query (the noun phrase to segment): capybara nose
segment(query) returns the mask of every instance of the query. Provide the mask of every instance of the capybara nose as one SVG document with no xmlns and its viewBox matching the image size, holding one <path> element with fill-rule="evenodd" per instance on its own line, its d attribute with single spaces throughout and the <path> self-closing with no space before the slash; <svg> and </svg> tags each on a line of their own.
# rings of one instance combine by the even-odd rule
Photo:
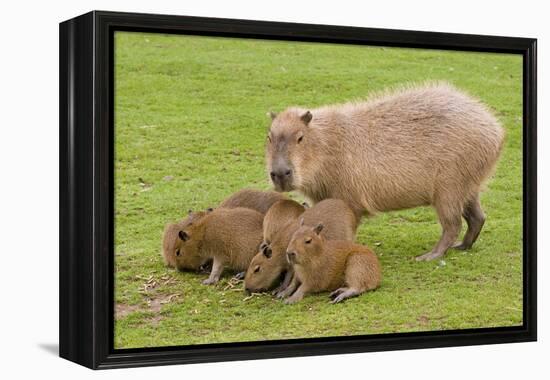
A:
<svg viewBox="0 0 550 380">
<path fill-rule="evenodd" d="M 273 180 L 280 179 L 282 180 L 291 176 L 292 174 L 292 170 L 288 169 L 284 169 L 282 170 L 275 170 L 270 172 L 270 175 Z"/>
<path fill-rule="evenodd" d="M 286 253 L 288 261 L 293 261 L 295 259 L 296 255 L 296 253 L 292 251 Z"/>
</svg>

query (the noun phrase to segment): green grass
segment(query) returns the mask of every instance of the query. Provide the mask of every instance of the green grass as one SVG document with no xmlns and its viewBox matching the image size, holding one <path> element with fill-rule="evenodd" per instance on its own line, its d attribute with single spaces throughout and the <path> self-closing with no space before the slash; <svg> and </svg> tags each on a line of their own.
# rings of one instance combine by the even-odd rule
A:
<svg viewBox="0 0 550 380">
<path fill-rule="evenodd" d="M 116 162 L 115 295 L 118 311 L 115 329 L 115 348 L 124 348 L 417 331 L 521 325 L 522 321 L 522 79 L 521 56 L 515 55 L 439 51 L 146 34 L 116 32 L 116 72 L 115 120 Z M 189 208 L 202 209 L 214 205 L 242 187 L 270 188 L 264 170 L 263 148 L 269 121 L 266 111 L 279 111 L 290 105 L 315 106 L 365 97 L 370 92 L 401 84 L 430 80 L 445 80 L 485 101 L 494 111 L 507 130 L 506 145 L 497 170 L 481 199 L 488 219 L 476 245 L 469 252 L 450 251 L 442 261 L 416 262 L 413 257 L 429 250 L 439 237 L 440 228 L 432 208 L 421 208 L 384 214 L 364 221 L 358 232 L 358 241 L 373 248 L 381 260 L 384 278 L 380 289 L 337 305 L 328 304 L 327 294 L 306 297 L 303 302 L 288 306 L 266 295 L 246 300 L 240 288 L 228 289 L 229 273 L 216 288 L 200 285 L 204 276 L 165 269 L 159 252 L 164 224 L 183 218 Z"/>
</svg>

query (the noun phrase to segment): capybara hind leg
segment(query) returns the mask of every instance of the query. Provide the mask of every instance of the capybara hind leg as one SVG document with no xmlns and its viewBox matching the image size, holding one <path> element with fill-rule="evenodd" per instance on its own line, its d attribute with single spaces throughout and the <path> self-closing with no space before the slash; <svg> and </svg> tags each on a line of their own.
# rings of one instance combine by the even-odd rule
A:
<svg viewBox="0 0 550 380">
<path fill-rule="evenodd" d="M 416 257 L 416 261 L 429 261 L 443 256 L 446 252 L 455 242 L 460 232 L 462 223 L 461 216 L 461 206 L 453 207 L 452 204 L 443 204 L 439 203 L 436 207 L 442 229 L 442 236 L 432 251 L 420 256 Z"/>
<path fill-rule="evenodd" d="M 467 223 L 468 227 L 467 231 L 464 236 L 463 241 L 455 244 L 453 248 L 464 250 L 470 249 L 478 237 L 485 222 L 485 216 L 481 207 L 478 194 L 473 199 L 467 202 L 464 207 L 463 216 Z"/>
<path fill-rule="evenodd" d="M 371 253 L 354 253 L 350 254 L 347 260 L 345 274 L 345 284 L 348 286 L 340 288 L 341 290 L 354 289 L 364 291 L 373 290 L 379 287 L 381 282 L 381 274 L 380 265 L 374 253 L 370 252 Z"/>
<path fill-rule="evenodd" d="M 340 292 L 333 298 L 331 297 L 332 299 L 331 303 L 338 303 L 348 298 L 356 297 L 362 293 L 360 290 L 352 288 L 339 288 Z M 332 296 L 332 292 L 331 295 Z"/>
</svg>

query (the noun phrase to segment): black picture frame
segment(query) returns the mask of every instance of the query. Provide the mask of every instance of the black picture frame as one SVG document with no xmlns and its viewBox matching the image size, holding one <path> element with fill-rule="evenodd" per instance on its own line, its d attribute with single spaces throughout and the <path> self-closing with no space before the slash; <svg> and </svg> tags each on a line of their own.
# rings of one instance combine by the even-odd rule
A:
<svg viewBox="0 0 550 380">
<path fill-rule="evenodd" d="M 60 199 L 60 356 L 93 369 L 221 361 L 392 350 L 534 341 L 537 335 L 536 271 L 537 267 L 536 226 L 537 183 L 536 178 L 536 126 L 537 120 L 536 39 L 379 29 L 242 20 L 94 11 L 60 23 Z M 114 271 L 113 232 L 114 228 L 113 181 L 114 176 L 113 79 L 114 31 L 131 31 L 329 43 L 521 54 L 523 61 L 523 326 L 509 327 L 304 339 L 114 350 Z"/>
</svg>

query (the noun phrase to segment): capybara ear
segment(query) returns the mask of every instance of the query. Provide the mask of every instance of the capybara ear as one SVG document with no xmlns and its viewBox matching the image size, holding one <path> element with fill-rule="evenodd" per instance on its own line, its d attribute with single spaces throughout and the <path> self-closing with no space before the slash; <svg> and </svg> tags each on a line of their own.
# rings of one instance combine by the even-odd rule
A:
<svg viewBox="0 0 550 380">
<path fill-rule="evenodd" d="M 300 118 L 307 126 L 312 119 L 312 115 L 310 111 L 309 110 L 305 112 Z"/>
<path fill-rule="evenodd" d="M 179 231 L 179 235 L 178 233 L 179 238 L 183 241 L 187 241 L 189 239 L 189 235 L 184 231 Z"/>
<path fill-rule="evenodd" d="M 319 223 L 314 229 L 315 233 L 318 235 L 320 234 L 324 227 L 325 226 L 321 223 Z"/>
<path fill-rule="evenodd" d="M 271 258 L 272 256 L 272 249 L 268 246 L 266 246 L 262 251 L 263 255 L 267 258 Z"/>
<path fill-rule="evenodd" d="M 193 210 L 191 209 L 188 210 L 188 215 L 191 215 L 193 212 Z"/>
<path fill-rule="evenodd" d="M 274 111 L 270 111 L 266 114 L 273 120 L 277 117 L 277 113 L 273 112 Z"/>
<path fill-rule="evenodd" d="M 304 220 L 303 216 L 300 220 L 300 226 L 303 226 L 304 224 Z"/>
</svg>

